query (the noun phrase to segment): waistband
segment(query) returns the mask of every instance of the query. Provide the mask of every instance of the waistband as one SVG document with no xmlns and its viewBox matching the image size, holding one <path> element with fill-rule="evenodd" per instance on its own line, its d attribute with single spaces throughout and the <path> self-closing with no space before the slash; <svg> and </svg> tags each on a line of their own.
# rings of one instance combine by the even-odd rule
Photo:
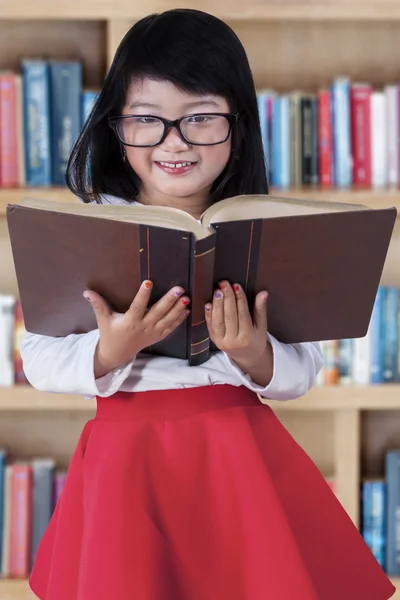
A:
<svg viewBox="0 0 400 600">
<path fill-rule="evenodd" d="M 155 418 L 179 418 L 186 417 L 203 412 L 238 407 L 265 406 L 261 404 L 256 394 L 243 386 L 238 387 L 222 384 L 209 386 L 139 392 L 119 392 L 107 398 L 97 397 L 97 404 L 96 419 L 132 419 L 139 416 L 145 416 Z"/>
</svg>

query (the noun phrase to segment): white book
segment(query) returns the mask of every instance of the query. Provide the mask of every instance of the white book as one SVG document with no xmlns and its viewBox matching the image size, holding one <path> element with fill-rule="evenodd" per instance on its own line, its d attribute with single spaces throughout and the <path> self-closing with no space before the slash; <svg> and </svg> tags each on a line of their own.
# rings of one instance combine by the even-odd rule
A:
<svg viewBox="0 0 400 600">
<path fill-rule="evenodd" d="M 371 135 L 371 154 L 372 188 L 382 188 L 387 187 L 388 183 L 387 148 L 388 148 L 387 135 L 386 94 L 381 91 L 373 91 L 371 97 L 370 127 Z"/>
<path fill-rule="evenodd" d="M 4 477 L 4 511 L 2 544 L 3 542 L 1 573 L 4 578 L 8 577 L 10 574 L 10 556 L 11 534 L 11 515 L 12 493 L 12 467 L 9 463 L 5 468 Z"/>
<path fill-rule="evenodd" d="M 353 362 L 352 366 L 353 384 L 361 386 L 365 386 L 370 384 L 371 376 L 371 328 L 369 327 L 366 335 L 362 338 L 355 338 L 353 344 Z"/>
<path fill-rule="evenodd" d="M 15 297 L 11 295 L 0 294 L 0 387 L 11 387 L 14 383 L 14 326 L 15 320 L 14 316 L 15 302 Z"/>
<path fill-rule="evenodd" d="M 397 188 L 399 180 L 399 161 L 398 138 L 398 90 L 396 85 L 389 85 L 385 87 L 386 103 L 387 127 L 387 175 L 389 187 Z"/>
</svg>

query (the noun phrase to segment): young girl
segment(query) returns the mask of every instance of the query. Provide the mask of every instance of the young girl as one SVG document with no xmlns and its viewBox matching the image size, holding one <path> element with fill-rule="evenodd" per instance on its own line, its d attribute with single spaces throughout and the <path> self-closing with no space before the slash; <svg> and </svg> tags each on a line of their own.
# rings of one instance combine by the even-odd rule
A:
<svg viewBox="0 0 400 600">
<path fill-rule="evenodd" d="M 126 314 L 115 314 L 94 289 L 84 291 L 97 316 L 98 329 L 88 334 L 55 338 L 26 334 L 22 347 L 25 372 L 32 385 L 41 390 L 97 396 L 97 416 L 86 424 L 70 465 L 65 487 L 39 549 L 29 584 L 40 600 L 325 600 L 387 600 L 395 591 L 317 468 L 260 398 L 286 400 L 306 394 L 323 364 L 318 344 L 282 344 L 267 333 L 267 291 L 259 292 L 251 316 L 244 293 L 236 282 L 222 281 L 204 312 L 211 339 L 219 350 L 202 366 L 189 367 L 186 361 L 144 354 L 143 349 L 170 334 L 190 313 L 190 298 L 177 286 L 147 311 L 152 281 L 144 281 Z M 91 116 L 72 153 L 68 173 L 68 185 L 84 202 L 143 204 L 163 205 L 183 209 L 198 219 L 207 206 L 231 195 L 268 192 L 254 85 L 244 49 L 233 31 L 219 19 L 195 10 L 174 10 L 145 18 L 133 26 L 122 41 Z"/>
</svg>

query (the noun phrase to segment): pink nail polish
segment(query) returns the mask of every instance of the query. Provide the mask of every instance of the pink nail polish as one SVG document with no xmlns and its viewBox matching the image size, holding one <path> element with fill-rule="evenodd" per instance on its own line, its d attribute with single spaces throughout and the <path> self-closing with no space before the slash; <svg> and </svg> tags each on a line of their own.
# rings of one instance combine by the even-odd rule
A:
<svg viewBox="0 0 400 600">
<path fill-rule="evenodd" d="M 211 305 L 206 305 L 205 308 L 206 311 L 209 312 L 211 311 Z"/>
</svg>

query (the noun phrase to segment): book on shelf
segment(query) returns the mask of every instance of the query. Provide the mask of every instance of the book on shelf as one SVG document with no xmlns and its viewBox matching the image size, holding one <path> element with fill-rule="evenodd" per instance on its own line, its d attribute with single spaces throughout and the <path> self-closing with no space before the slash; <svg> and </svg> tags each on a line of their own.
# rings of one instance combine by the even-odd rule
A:
<svg viewBox="0 0 400 600">
<path fill-rule="evenodd" d="M 82 294 L 88 288 L 101 294 L 116 311 L 126 312 L 144 279 L 154 282 L 150 304 L 154 303 L 175 285 L 180 285 L 191 298 L 191 316 L 169 336 L 145 351 L 189 360 L 190 365 L 201 364 L 207 360 L 212 349 L 204 316 L 204 305 L 212 299 L 213 291 L 222 279 L 242 285 L 252 308 L 256 292 L 268 289 L 268 329 L 278 340 L 287 343 L 358 337 L 366 334 L 397 213 L 396 208 L 376 209 L 336 202 L 287 199 L 264 195 L 228 198 L 209 207 L 198 221 L 183 211 L 166 207 L 135 205 L 66 204 L 27 198 L 7 206 L 7 219 L 26 331 L 55 337 L 87 332 L 97 327 L 93 310 Z"/>
</svg>

